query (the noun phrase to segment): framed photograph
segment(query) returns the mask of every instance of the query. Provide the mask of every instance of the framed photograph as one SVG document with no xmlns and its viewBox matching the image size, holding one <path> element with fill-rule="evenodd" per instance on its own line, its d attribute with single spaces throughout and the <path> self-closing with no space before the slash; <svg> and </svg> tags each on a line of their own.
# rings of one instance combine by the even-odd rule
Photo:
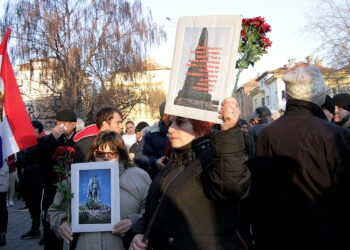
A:
<svg viewBox="0 0 350 250">
<path fill-rule="evenodd" d="M 89 232 L 112 231 L 113 226 L 120 220 L 120 204 L 119 181 L 119 169 L 117 161 L 106 161 L 102 162 L 96 162 L 72 164 L 71 171 L 71 186 L 73 197 L 71 205 L 72 209 L 72 232 Z"/>
<path fill-rule="evenodd" d="M 227 97 L 231 96 L 234 86 L 236 58 L 238 50 L 241 28 L 242 17 L 237 15 L 231 16 L 193 16 L 180 18 L 177 28 L 176 39 L 173 61 L 165 111 L 165 113 L 178 116 L 217 123 L 223 123 L 218 117 L 218 112 L 222 101 Z"/>
</svg>

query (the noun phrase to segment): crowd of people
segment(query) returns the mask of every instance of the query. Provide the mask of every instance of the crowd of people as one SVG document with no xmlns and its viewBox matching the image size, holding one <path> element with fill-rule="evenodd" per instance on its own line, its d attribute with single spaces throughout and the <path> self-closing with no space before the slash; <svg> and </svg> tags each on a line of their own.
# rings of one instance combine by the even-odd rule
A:
<svg viewBox="0 0 350 250">
<path fill-rule="evenodd" d="M 19 179 L 18 192 L 24 200 L 32 221 L 31 229 L 20 237 L 24 240 L 41 237 L 40 243 L 47 250 L 63 249 L 68 243 L 72 249 L 129 249 L 134 250 L 153 249 L 157 250 L 210 249 L 273 249 L 294 249 L 350 250 L 350 94 L 344 92 L 328 97 L 325 83 L 319 70 L 312 66 L 296 66 L 282 76 L 286 86 L 287 105 L 284 114 L 277 114 L 265 106 L 256 108 L 249 122 L 241 119 L 239 106 L 235 98 L 229 97 L 222 102 L 218 112 L 221 125 L 163 113 L 165 102 L 160 105 L 158 122 L 151 126 L 145 120 L 136 124 L 129 119 L 123 123 L 122 112 L 116 107 L 105 107 L 96 112 L 95 123 L 88 126 L 71 110 L 62 110 L 56 113 L 56 126 L 46 135 L 42 124 L 38 121 L 32 121 L 38 140 L 38 144 L 9 157 L 0 171 L 0 245 L 6 245 L 7 207 L 13 206 L 14 184 Z M 75 163 L 95 162 L 100 164 L 104 161 L 118 162 L 120 199 L 120 219 L 110 232 L 91 232 L 73 233 L 67 212 L 60 207 L 64 195 L 56 190 L 56 183 L 60 180 L 54 168 L 56 161 L 53 156 L 59 146 L 69 146 L 75 149 Z"/>
</svg>

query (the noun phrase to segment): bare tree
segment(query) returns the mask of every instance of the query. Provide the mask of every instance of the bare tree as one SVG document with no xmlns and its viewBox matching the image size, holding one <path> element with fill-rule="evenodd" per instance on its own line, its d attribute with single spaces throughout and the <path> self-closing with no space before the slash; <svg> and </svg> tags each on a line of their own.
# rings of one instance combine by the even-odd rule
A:
<svg viewBox="0 0 350 250">
<path fill-rule="evenodd" d="M 103 102 L 115 100 L 120 100 L 120 102 L 110 102 L 109 106 L 115 104 L 122 108 L 128 108 L 141 100 L 144 93 L 124 84 L 119 75 L 124 74 L 124 79 L 132 80 L 135 72 L 143 72 L 145 58 L 149 49 L 160 44 L 166 37 L 165 31 L 154 22 L 150 11 L 145 11 L 140 1 L 116 0 L 32 0 L 10 1 L 6 3 L 4 18 L 0 21 L 0 25 L 4 31 L 5 27 L 12 27 L 16 45 L 12 47 L 11 55 L 16 63 L 24 63 L 36 58 L 44 59 L 51 65 L 45 69 L 50 70 L 40 83 L 52 90 L 52 95 L 59 96 L 61 108 L 70 108 L 76 111 L 80 117 L 86 117 L 93 112 L 95 108 Z M 119 105 L 126 102 L 124 98 L 128 98 L 128 105 Z"/>
<path fill-rule="evenodd" d="M 160 104 L 166 100 L 166 96 L 164 90 L 160 89 L 162 88 L 155 88 L 157 87 L 149 89 L 146 92 L 147 103 L 148 103 L 150 110 L 151 113 L 158 114 L 159 112 L 159 108 Z"/>
<path fill-rule="evenodd" d="M 308 17 L 308 22 L 304 29 L 308 32 L 320 42 L 320 46 L 314 51 L 316 55 L 323 58 L 330 65 L 337 68 L 345 66 L 350 64 L 350 0 L 320 0 L 314 8 L 315 11 L 310 11 Z"/>
</svg>

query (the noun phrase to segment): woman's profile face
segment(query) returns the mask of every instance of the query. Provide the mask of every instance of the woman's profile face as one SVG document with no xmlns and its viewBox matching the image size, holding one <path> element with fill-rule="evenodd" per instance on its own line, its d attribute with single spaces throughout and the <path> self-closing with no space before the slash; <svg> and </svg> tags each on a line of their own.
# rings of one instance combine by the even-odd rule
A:
<svg viewBox="0 0 350 250">
<path fill-rule="evenodd" d="M 182 147 L 186 145 L 198 137 L 198 135 L 194 132 L 193 127 L 191 122 L 186 118 L 175 116 L 170 116 L 169 120 L 169 124 L 168 134 L 170 142 L 173 148 L 178 148 Z"/>
<path fill-rule="evenodd" d="M 118 160 L 118 152 L 112 151 L 109 146 L 110 145 L 104 145 L 106 146 L 101 146 L 97 149 L 94 152 L 94 160 L 97 162 L 105 161 Z"/>
</svg>

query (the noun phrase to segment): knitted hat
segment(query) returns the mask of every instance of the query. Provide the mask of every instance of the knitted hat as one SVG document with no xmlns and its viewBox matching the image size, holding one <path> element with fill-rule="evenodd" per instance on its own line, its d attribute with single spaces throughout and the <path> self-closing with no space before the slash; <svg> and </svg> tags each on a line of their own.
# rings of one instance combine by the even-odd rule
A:
<svg viewBox="0 0 350 250">
<path fill-rule="evenodd" d="M 350 94 L 346 93 L 340 93 L 336 95 L 333 98 L 334 105 L 341 107 L 344 109 L 345 109 L 350 112 Z"/>
<path fill-rule="evenodd" d="M 58 121 L 75 122 L 77 121 L 77 117 L 75 113 L 76 112 L 74 112 L 70 110 L 63 110 L 59 112 L 56 115 L 56 120 Z"/>
<path fill-rule="evenodd" d="M 149 126 L 150 125 L 146 122 L 142 121 L 138 123 L 135 129 L 135 132 L 141 132 L 144 128 Z"/>
<path fill-rule="evenodd" d="M 283 80 L 286 84 L 286 88 L 287 98 L 302 100 L 314 103 L 320 106 L 325 102 L 326 94 L 326 86 L 323 78 L 318 68 L 313 66 L 308 66 L 306 67 L 297 67 L 287 73 L 283 76 Z"/>
<path fill-rule="evenodd" d="M 326 99 L 324 104 L 321 107 L 327 110 L 334 115 L 335 111 L 335 106 L 333 101 L 331 97 L 327 95 L 326 94 Z"/>
</svg>

